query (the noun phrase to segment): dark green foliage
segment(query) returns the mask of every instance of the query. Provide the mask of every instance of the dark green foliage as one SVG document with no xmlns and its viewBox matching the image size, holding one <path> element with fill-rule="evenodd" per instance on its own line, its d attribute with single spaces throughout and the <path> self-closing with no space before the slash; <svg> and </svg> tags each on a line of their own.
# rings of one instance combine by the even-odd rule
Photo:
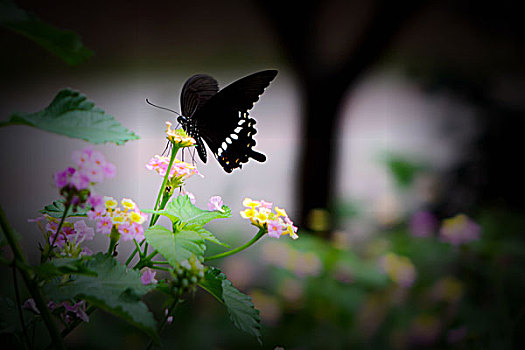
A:
<svg viewBox="0 0 525 350">
<path fill-rule="evenodd" d="M 210 266 L 205 275 L 205 281 L 200 283 L 200 286 L 211 294 L 225 305 L 229 313 L 231 322 L 239 329 L 247 333 L 255 336 L 262 346 L 262 338 L 259 311 L 254 306 L 249 296 L 244 294 L 234 287 L 232 284 L 220 270 Z"/>
<path fill-rule="evenodd" d="M 38 211 L 43 214 L 48 215 L 52 217 L 60 219 L 63 216 L 65 208 L 65 200 L 59 200 L 52 203 L 53 204 L 46 205 L 43 210 Z M 74 212 L 72 207 L 70 207 L 65 217 L 86 217 L 89 210 L 89 208 L 76 207 Z"/>
<path fill-rule="evenodd" d="M 34 15 L 26 12 L 18 7 L 10 0 L 0 0 L 0 25 L 28 38 L 63 60 L 70 65 L 75 65 L 81 63 L 93 55 L 93 52 L 83 45 L 78 34 L 68 30 L 59 29 L 42 21 Z"/>
<path fill-rule="evenodd" d="M 85 300 L 90 304 L 109 312 L 131 323 L 154 339 L 158 340 L 155 321 L 152 314 L 140 299 L 149 291 L 150 287 L 143 285 L 140 280 L 140 273 L 136 270 L 128 269 L 112 257 L 100 253 L 91 257 L 85 258 L 85 268 L 95 272 L 97 276 L 85 275 L 72 275 L 67 281 L 56 280 L 43 288 L 47 296 L 55 302 L 68 301 L 75 299 Z"/>
<path fill-rule="evenodd" d="M 69 89 L 62 89 L 47 108 L 38 112 L 32 113 L 14 113 L 7 121 L 0 123 L 0 127 L 11 125 L 26 125 L 50 132 L 84 140 L 91 143 L 97 144 L 109 142 L 117 144 L 122 144 L 127 141 L 139 138 L 136 134 L 124 127 L 111 116 L 95 106 L 93 102 L 87 100 L 86 96 L 76 91 Z"/>
</svg>

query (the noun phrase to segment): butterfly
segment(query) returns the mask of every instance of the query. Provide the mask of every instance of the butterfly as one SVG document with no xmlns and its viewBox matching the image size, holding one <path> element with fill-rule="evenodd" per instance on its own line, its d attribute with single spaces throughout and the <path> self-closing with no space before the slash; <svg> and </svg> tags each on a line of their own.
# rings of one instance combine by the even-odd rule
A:
<svg viewBox="0 0 525 350">
<path fill-rule="evenodd" d="M 256 121 L 249 116 L 249 111 L 277 74 L 277 70 L 266 70 L 251 74 L 234 82 L 219 91 L 218 82 L 210 75 L 198 74 L 190 77 L 183 86 L 181 93 L 181 107 L 182 115 L 177 119 L 187 133 L 196 140 L 195 146 L 201 160 L 206 164 L 207 154 L 204 144 L 205 142 L 214 156 L 225 171 L 231 173 L 234 169 L 239 168 L 251 158 L 263 163 L 267 157 L 263 154 L 258 152 L 253 149 L 256 143 L 253 137 L 257 131 L 254 127 Z"/>
</svg>

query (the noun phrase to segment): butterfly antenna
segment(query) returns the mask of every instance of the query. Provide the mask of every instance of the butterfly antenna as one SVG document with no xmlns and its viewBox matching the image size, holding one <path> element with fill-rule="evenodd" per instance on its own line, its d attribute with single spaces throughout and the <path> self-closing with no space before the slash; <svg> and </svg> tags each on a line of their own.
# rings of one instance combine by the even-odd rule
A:
<svg viewBox="0 0 525 350">
<path fill-rule="evenodd" d="M 194 147 L 192 155 L 192 163 L 194 167 L 196 163 L 195 160 L 195 156 L 196 150 Z"/>
<path fill-rule="evenodd" d="M 146 103 L 154 107 L 165 110 L 169 111 L 178 115 L 178 116 L 182 116 L 179 113 L 171 109 L 156 105 L 152 103 L 146 98 Z"/>
</svg>

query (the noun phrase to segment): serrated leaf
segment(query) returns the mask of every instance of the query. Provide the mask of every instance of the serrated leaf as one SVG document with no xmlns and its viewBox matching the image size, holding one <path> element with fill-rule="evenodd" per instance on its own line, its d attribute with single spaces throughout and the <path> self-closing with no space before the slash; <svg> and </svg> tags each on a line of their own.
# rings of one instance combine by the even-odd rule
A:
<svg viewBox="0 0 525 350">
<path fill-rule="evenodd" d="M 215 211 L 210 211 L 201 209 L 192 204 L 188 196 L 184 195 L 175 198 L 167 204 L 164 210 L 158 212 L 158 214 L 166 216 L 173 222 L 181 222 L 185 225 L 192 226 L 198 225 L 199 226 L 203 226 L 212 220 L 220 218 L 226 218 L 231 217 L 231 211 L 227 206 L 223 206 L 225 212 Z"/>
<path fill-rule="evenodd" d="M 91 304 L 122 318 L 140 329 L 154 339 L 159 340 L 153 315 L 141 300 L 142 296 L 148 292 L 150 287 L 143 285 L 140 279 L 140 273 L 136 270 L 129 270 L 113 257 L 100 253 L 86 259 L 86 268 L 95 272 L 98 276 L 73 275 L 68 281 L 60 283 L 49 283 L 43 289 L 51 300 L 58 302 L 76 299 L 85 300 Z"/>
<path fill-rule="evenodd" d="M 42 21 L 34 15 L 29 13 L 18 7 L 12 1 L 4 0 L 0 0 L 0 25 L 26 37 L 38 44 L 71 65 L 75 65 L 84 61 L 93 55 L 93 52 L 85 47 L 82 43 L 79 36 L 75 32 L 68 30 L 62 30 Z"/>
<path fill-rule="evenodd" d="M 262 338 L 259 311 L 254 306 L 249 296 L 237 290 L 220 270 L 211 266 L 205 273 L 205 281 L 198 284 L 203 288 L 224 304 L 228 311 L 232 323 L 239 329 L 247 333 L 255 336 L 258 342 L 262 345 Z"/>
<path fill-rule="evenodd" d="M 176 229 L 174 233 L 164 227 L 159 225 L 156 225 L 145 231 L 146 241 L 160 253 L 172 266 L 176 266 L 176 264 L 191 257 L 192 255 L 196 256 L 198 260 L 202 260 L 206 247 L 204 243 L 204 239 L 195 231 L 183 229 L 181 230 Z"/>
<path fill-rule="evenodd" d="M 86 260 L 82 258 L 58 258 L 48 262 L 44 263 L 33 268 L 38 277 L 43 280 L 47 280 L 55 277 L 64 275 L 69 274 L 79 274 L 93 276 L 97 276 L 96 272 L 86 267 Z"/>
<path fill-rule="evenodd" d="M 219 240 L 210 232 L 204 229 L 203 226 L 212 220 L 222 218 L 226 218 L 231 217 L 231 210 L 227 206 L 223 206 L 224 212 L 204 210 L 193 205 L 187 195 L 177 197 L 167 204 L 163 210 L 158 212 L 158 214 L 168 217 L 172 222 L 177 224 L 177 226 L 182 227 L 187 230 L 198 232 L 203 239 L 207 240 L 226 247 L 230 247 Z"/>
<path fill-rule="evenodd" d="M 0 123 L 0 126 L 17 125 L 26 125 L 50 132 L 84 140 L 96 144 L 111 142 L 117 144 L 122 144 L 127 141 L 139 138 L 136 134 L 122 126 L 114 117 L 95 107 L 94 103 L 87 100 L 86 96 L 76 91 L 69 89 L 63 89 L 57 95 L 48 107 L 41 111 L 27 114 L 21 113 L 14 113 L 7 121 Z"/>
<path fill-rule="evenodd" d="M 186 229 L 191 230 L 196 232 L 204 239 L 227 248 L 232 248 L 227 244 L 223 242 L 222 242 L 217 238 L 210 232 L 203 228 L 199 226 L 185 226 Z"/>
<path fill-rule="evenodd" d="M 59 200 L 52 203 L 46 206 L 42 210 L 38 211 L 43 214 L 48 215 L 55 218 L 60 218 L 64 215 L 65 205 L 65 200 Z M 89 210 L 88 208 L 77 207 L 74 213 L 71 207 L 70 207 L 65 217 L 86 217 Z"/>
</svg>

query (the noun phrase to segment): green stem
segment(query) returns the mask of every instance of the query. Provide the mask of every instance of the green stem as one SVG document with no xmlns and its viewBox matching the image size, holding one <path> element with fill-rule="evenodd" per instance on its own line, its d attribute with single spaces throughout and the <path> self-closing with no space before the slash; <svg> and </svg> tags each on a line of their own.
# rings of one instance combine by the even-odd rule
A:
<svg viewBox="0 0 525 350">
<path fill-rule="evenodd" d="M 0 225 L 9 244 L 13 253 L 15 265 L 18 269 L 31 295 L 32 296 L 51 337 L 52 342 L 57 349 L 66 349 L 59 330 L 47 305 L 41 290 L 36 280 L 34 279 L 35 275 L 30 266 L 11 227 L 8 222 L 2 207 L 0 205 Z"/>
<path fill-rule="evenodd" d="M 132 253 L 128 258 L 126 261 L 125 265 L 128 266 L 131 262 L 134 257 L 140 250 L 140 246 L 145 243 L 145 240 L 143 240 L 137 247 L 137 245 L 135 242 L 136 247 L 134 251 Z M 136 242 L 135 239 L 134 241 Z"/>
<path fill-rule="evenodd" d="M 175 146 L 173 146 L 172 152 L 167 170 L 163 180 L 163 182 L 158 194 L 154 208 L 154 211 L 157 211 L 162 196 L 165 191 L 165 188 L 169 179 L 171 169 L 177 153 L 179 148 Z M 149 227 L 153 226 L 156 222 L 159 216 L 159 215 L 154 213 L 151 218 L 150 222 Z M 164 208 L 159 208 L 162 209 Z"/>
<path fill-rule="evenodd" d="M 169 164 L 160 189 L 158 194 L 154 208 L 154 212 L 155 212 L 159 209 L 159 205 L 169 179 L 169 175 L 174 161 L 179 148 L 173 144 L 172 154 L 171 155 Z M 126 261 L 126 266 L 130 264 L 132 260 L 135 256 L 141 249 L 137 246 L 131 254 Z M 158 219 L 159 215 L 155 213 L 153 213 L 149 224 L 148 228 L 154 225 Z M 144 241 L 140 244 L 145 243 L 144 253 L 146 253 L 148 249 L 148 244 Z M 162 211 L 163 207 L 162 204 L 160 208 Z M 136 268 L 138 264 L 134 267 Z"/>
<path fill-rule="evenodd" d="M 167 268 L 159 266 L 153 266 L 150 268 L 157 270 L 165 271 L 169 271 L 172 269 L 168 268 Z"/>
<path fill-rule="evenodd" d="M 204 261 L 207 261 L 216 259 L 221 258 L 235 254 L 249 247 L 259 240 L 266 232 L 266 230 L 261 228 L 260 227 L 259 231 L 250 241 L 243 245 L 225 252 L 216 255 L 210 256 L 204 258 Z"/>
<path fill-rule="evenodd" d="M 31 348 L 30 341 L 28 336 L 22 311 L 21 306 L 21 302 L 17 278 L 15 265 L 12 265 L 13 278 L 13 282 L 15 291 L 17 310 L 19 317 L 23 334 L 24 342 L 24 344 L 27 349 Z"/>
<path fill-rule="evenodd" d="M 159 336 L 166 326 L 167 320 L 168 318 L 172 313 L 175 308 L 178 304 L 179 302 L 179 298 L 177 297 L 175 297 L 173 301 L 169 307 L 168 306 L 168 311 L 164 318 L 159 326 Z M 149 344 L 147 345 L 146 350 L 150 350 L 153 345 L 153 340 L 150 340 Z"/>
<path fill-rule="evenodd" d="M 41 258 L 41 262 L 45 262 L 49 257 L 53 249 L 63 225 L 67 216 L 68 211 L 71 206 L 71 198 L 68 198 L 66 201 L 64 212 L 55 234 L 51 243 L 47 242 L 46 243 L 46 248 L 45 248 Z"/>
</svg>

